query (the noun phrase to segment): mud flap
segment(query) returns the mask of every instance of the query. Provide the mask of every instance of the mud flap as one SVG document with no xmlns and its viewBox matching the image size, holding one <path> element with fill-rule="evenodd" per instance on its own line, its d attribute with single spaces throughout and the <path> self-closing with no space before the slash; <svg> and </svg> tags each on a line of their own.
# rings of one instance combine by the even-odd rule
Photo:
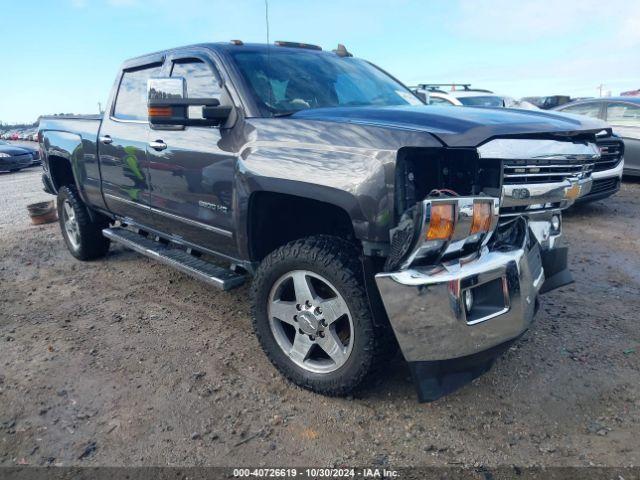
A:
<svg viewBox="0 0 640 480">
<path fill-rule="evenodd" d="M 490 370 L 496 358 L 506 351 L 517 339 L 516 338 L 485 351 L 476 354 L 449 360 L 439 361 L 427 361 L 409 362 L 409 366 L 418 397 L 419 402 L 430 402 L 454 392 Z"/>
<path fill-rule="evenodd" d="M 456 368 L 450 363 L 454 361 L 431 362 L 410 362 L 409 364 L 414 384 L 416 388 L 419 402 L 431 402 L 449 394 L 470 383 L 471 381 L 490 370 L 494 360 L 489 360 L 469 368 Z"/>
<path fill-rule="evenodd" d="M 541 259 L 545 274 L 545 280 L 539 292 L 540 294 L 548 292 L 574 282 L 573 276 L 568 268 L 568 247 L 562 247 L 541 251 Z"/>
</svg>

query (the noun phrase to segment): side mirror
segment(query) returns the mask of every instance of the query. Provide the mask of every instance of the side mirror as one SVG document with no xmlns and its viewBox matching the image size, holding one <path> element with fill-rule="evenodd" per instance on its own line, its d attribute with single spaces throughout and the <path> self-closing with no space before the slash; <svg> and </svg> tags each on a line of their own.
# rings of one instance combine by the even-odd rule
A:
<svg viewBox="0 0 640 480">
<path fill-rule="evenodd" d="M 219 100 L 215 98 L 186 98 L 186 80 L 180 76 L 170 78 L 153 78 L 148 80 L 148 115 L 151 126 L 156 129 L 173 129 L 188 126 L 219 126 L 231 115 L 232 106 L 221 106 Z M 202 118 L 189 118 L 189 107 L 202 106 Z"/>
</svg>

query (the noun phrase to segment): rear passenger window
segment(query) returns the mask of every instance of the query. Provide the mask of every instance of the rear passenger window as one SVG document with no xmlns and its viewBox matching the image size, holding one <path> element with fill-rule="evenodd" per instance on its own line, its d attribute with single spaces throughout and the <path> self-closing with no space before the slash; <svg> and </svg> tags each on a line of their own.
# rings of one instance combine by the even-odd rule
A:
<svg viewBox="0 0 640 480">
<path fill-rule="evenodd" d="M 222 89 L 216 77 L 208 65 L 197 59 L 190 59 L 185 61 L 175 62 L 173 65 L 171 75 L 173 77 L 185 77 L 187 85 L 187 98 L 219 98 L 222 92 Z"/>
<path fill-rule="evenodd" d="M 146 121 L 148 117 L 147 104 L 147 79 L 159 76 L 161 71 L 161 64 L 156 66 L 133 70 L 125 71 L 121 80 L 114 109 L 114 117 L 119 119 L 128 120 L 142 120 Z"/>
<path fill-rule="evenodd" d="M 583 115 L 591 117 L 598 118 L 600 113 L 600 103 L 587 103 L 585 104 L 580 104 L 561 109 L 562 112 L 570 113 L 572 114 Z"/>
<path fill-rule="evenodd" d="M 613 103 L 608 105 L 607 114 L 607 120 L 610 124 L 618 126 L 625 126 L 640 127 L 640 105 L 634 105 L 623 103 Z"/>
</svg>

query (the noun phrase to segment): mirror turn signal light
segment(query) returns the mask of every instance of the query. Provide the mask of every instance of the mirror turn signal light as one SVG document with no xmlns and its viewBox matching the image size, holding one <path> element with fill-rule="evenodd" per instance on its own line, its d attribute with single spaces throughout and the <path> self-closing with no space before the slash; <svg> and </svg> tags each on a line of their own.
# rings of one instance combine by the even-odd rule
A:
<svg viewBox="0 0 640 480">
<path fill-rule="evenodd" d="M 430 211 L 430 217 L 429 226 L 426 235 L 426 240 L 449 240 L 453 235 L 455 223 L 455 208 L 454 204 L 449 203 L 431 204 Z"/>
<path fill-rule="evenodd" d="M 172 117 L 173 113 L 173 110 L 171 106 L 148 106 L 148 117 Z"/>
<path fill-rule="evenodd" d="M 470 233 L 472 235 L 479 233 L 488 233 L 491 227 L 492 217 L 492 203 L 485 201 L 476 201 L 473 206 L 472 223 Z"/>
</svg>

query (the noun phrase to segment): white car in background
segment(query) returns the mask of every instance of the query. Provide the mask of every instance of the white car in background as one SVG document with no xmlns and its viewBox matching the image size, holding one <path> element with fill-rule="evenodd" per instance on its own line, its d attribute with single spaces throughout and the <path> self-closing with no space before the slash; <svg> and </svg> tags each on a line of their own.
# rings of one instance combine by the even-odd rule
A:
<svg viewBox="0 0 640 480">
<path fill-rule="evenodd" d="M 429 105 L 460 106 L 474 106 L 500 108 L 515 108 L 531 110 L 538 110 L 538 107 L 527 101 L 517 100 L 512 97 L 504 95 L 496 94 L 489 90 L 481 89 L 474 89 L 470 88 L 470 84 L 421 84 L 411 89 Z M 445 91 L 441 88 L 448 85 L 452 88 L 461 87 L 461 90 L 455 90 Z"/>
</svg>

